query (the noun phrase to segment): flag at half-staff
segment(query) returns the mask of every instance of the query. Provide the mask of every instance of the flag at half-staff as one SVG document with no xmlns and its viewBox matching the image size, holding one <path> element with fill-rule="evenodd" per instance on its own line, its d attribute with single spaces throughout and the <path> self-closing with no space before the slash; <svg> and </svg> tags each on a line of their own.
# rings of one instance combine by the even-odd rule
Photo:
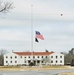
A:
<svg viewBox="0 0 74 75">
<path fill-rule="evenodd" d="M 42 34 L 38 31 L 36 31 L 36 35 L 35 40 L 37 42 L 39 42 L 38 39 L 44 40 L 44 38 Z"/>
</svg>

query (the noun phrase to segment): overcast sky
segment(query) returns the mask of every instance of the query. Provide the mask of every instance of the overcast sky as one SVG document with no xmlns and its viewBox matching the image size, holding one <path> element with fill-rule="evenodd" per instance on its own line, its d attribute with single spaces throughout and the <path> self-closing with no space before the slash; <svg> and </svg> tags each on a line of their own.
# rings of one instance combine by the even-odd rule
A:
<svg viewBox="0 0 74 75">
<path fill-rule="evenodd" d="M 45 49 L 50 50 L 48 51 L 61 52 L 67 52 L 72 48 L 74 47 L 74 0 L 11 0 L 14 4 L 15 8 L 6 14 L 1 14 L 0 12 L 0 49 L 5 49 L 9 51 L 13 51 L 11 50 L 18 51 L 31 51 L 31 45 L 32 47 L 31 38 L 32 40 L 31 35 L 31 27 L 33 24 L 33 51 L 45 51 Z M 39 40 L 38 38 L 39 42 L 40 43 L 35 42 L 35 31 L 38 31 L 43 35 L 44 39 L 45 40 Z M 31 19 L 31 9 L 33 13 L 33 19 Z M 32 20 L 32 24 L 31 26 L 31 22 Z M 30 6 L 33 5 L 33 7 Z M 63 14 L 62 16 L 60 15 Z"/>
</svg>

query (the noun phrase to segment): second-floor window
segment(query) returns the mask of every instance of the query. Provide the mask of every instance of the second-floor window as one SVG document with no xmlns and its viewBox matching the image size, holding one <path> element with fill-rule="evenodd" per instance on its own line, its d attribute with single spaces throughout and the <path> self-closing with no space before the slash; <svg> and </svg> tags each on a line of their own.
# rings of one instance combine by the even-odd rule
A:
<svg viewBox="0 0 74 75">
<path fill-rule="evenodd" d="M 47 59 L 47 56 L 46 57 Z"/>
<path fill-rule="evenodd" d="M 22 56 L 19 57 L 22 58 Z"/>
<path fill-rule="evenodd" d="M 58 57 L 59 56 L 56 56 L 56 60 Z"/>
<path fill-rule="evenodd" d="M 42 57 L 43 59 L 43 56 Z"/>
<path fill-rule="evenodd" d="M 12 59 L 12 55 L 10 58 Z"/>
<path fill-rule="evenodd" d="M 38 57 L 39 59 L 39 56 Z"/>
<path fill-rule="evenodd" d="M 35 58 L 35 56 L 32 57 Z"/>
<path fill-rule="evenodd" d="M 17 56 L 14 57 L 17 58 Z"/>
<path fill-rule="evenodd" d="M 26 57 L 27 56 L 23 57 L 26 58 Z"/>
<path fill-rule="evenodd" d="M 53 56 L 50 57 L 53 58 Z"/>
<path fill-rule="evenodd" d="M 30 57 L 31 56 L 27 57 L 30 58 Z"/>
</svg>

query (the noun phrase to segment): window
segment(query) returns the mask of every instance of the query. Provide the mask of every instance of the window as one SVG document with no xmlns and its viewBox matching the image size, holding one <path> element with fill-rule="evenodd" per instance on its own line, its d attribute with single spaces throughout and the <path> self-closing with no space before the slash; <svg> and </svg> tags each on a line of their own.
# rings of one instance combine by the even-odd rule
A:
<svg viewBox="0 0 74 75">
<path fill-rule="evenodd" d="M 12 63 L 12 61 L 9 62 Z"/>
<path fill-rule="evenodd" d="M 30 58 L 30 57 L 31 56 L 27 57 Z"/>
<path fill-rule="evenodd" d="M 8 63 L 8 61 L 5 62 Z"/>
<path fill-rule="evenodd" d="M 39 59 L 39 56 L 38 57 Z"/>
<path fill-rule="evenodd" d="M 58 57 L 59 56 L 56 56 L 56 60 Z"/>
<path fill-rule="evenodd" d="M 35 56 L 32 57 L 35 58 Z"/>
<path fill-rule="evenodd" d="M 39 59 L 37 62 L 38 63 L 40 63 Z"/>
<path fill-rule="evenodd" d="M 12 55 L 10 58 L 12 59 Z"/>
<path fill-rule="evenodd" d="M 57 63 L 58 63 L 57 59 L 56 62 Z"/>
<path fill-rule="evenodd" d="M 43 59 L 43 56 L 42 57 Z"/>
<path fill-rule="evenodd" d="M 17 56 L 14 57 L 17 58 Z"/>
<path fill-rule="evenodd" d="M 25 61 L 24 61 L 25 63 L 27 62 Z"/>
<path fill-rule="evenodd" d="M 62 58 L 62 56 L 59 57 Z"/>
<path fill-rule="evenodd" d="M 62 61 L 59 62 L 62 63 Z"/>
<path fill-rule="evenodd" d="M 43 64 L 43 61 L 42 62 Z"/>
<path fill-rule="evenodd" d="M 46 57 L 47 59 L 47 56 Z"/>
<path fill-rule="evenodd" d="M 24 58 L 26 58 L 25 56 Z"/>
<path fill-rule="evenodd" d="M 22 58 L 22 56 L 19 57 Z"/>
<path fill-rule="evenodd" d="M 53 56 L 50 57 L 53 58 Z"/>
<path fill-rule="evenodd" d="M 52 59 L 51 62 L 52 63 L 53 63 Z"/>
<path fill-rule="evenodd" d="M 5 57 L 8 58 L 8 56 Z"/>
<path fill-rule="evenodd" d="M 17 63 L 17 61 L 14 62 Z"/>
</svg>

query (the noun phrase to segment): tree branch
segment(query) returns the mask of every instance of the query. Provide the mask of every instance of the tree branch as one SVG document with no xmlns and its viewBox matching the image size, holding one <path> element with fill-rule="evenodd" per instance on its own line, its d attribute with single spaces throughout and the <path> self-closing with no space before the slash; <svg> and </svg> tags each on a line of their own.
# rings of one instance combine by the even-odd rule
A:
<svg viewBox="0 0 74 75">
<path fill-rule="evenodd" d="M 1 1 L 0 2 L 0 12 L 5 13 L 12 9 L 13 9 L 13 2 L 3 1 L 5 2 Z"/>
</svg>

